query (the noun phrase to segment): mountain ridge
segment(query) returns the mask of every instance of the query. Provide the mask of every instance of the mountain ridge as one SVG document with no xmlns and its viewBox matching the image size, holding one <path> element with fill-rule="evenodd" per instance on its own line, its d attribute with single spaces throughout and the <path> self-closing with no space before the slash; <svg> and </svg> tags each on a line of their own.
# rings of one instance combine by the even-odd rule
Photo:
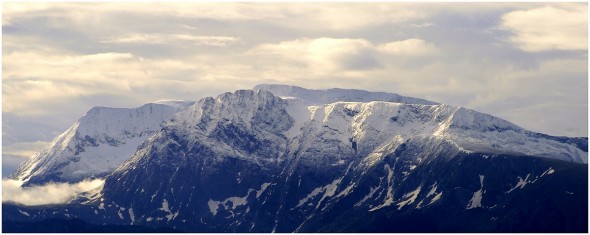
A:
<svg viewBox="0 0 590 235">
<path fill-rule="evenodd" d="M 339 101 L 360 102 L 381 101 L 412 104 L 439 104 L 439 103 L 418 98 L 403 96 L 395 93 L 377 92 L 372 92 L 356 89 L 349 89 L 335 88 L 320 90 L 308 89 L 296 86 L 277 84 L 257 84 L 252 90 L 256 91 L 261 90 L 267 90 L 279 97 L 288 97 L 298 98 L 314 104 L 325 104 Z"/>
<path fill-rule="evenodd" d="M 464 108 L 442 104 L 423 104 L 376 101 L 369 97 L 360 102 L 355 92 L 343 101 L 321 103 L 342 95 L 316 90 L 318 95 L 307 100 L 293 96 L 284 89 L 283 97 L 260 87 L 256 90 L 240 90 L 202 99 L 174 113 L 123 163 L 105 177 L 105 184 L 100 190 L 82 195 L 70 204 L 44 207 L 11 206 L 4 216 L 13 220 L 41 220 L 58 216 L 74 217 L 101 224 L 118 224 L 163 227 L 195 232 L 296 232 L 341 231 L 350 222 L 365 231 L 376 225 L 376 231 L 424 231 L 411 225 L 420 223 L 420 215 L 424 215 L 432 226 L 443 231 L 522 231 L 532 231 L 551 220 L 545 213 L 562 213 L 571 223 L 557 221 L 552 229 L 560 231 L 587 231 L 587 213 L 577 210 L 587 199 L 587 157 L 587 139 L 563 138 L 528 131 L 503 119 Z M 534 221 L 514 223 L 525 218 L 524 211 L 541 207 L 532 214 Z M 406 221 L 406 227 L 395 228 L 387 224 L 392 221 Z M 445 218 L 446 213 L 463 219 L 464 223 Z M 528 202 L 523 197 L 529 198 L 535 195 L 548 195 Z"/>
</svg>

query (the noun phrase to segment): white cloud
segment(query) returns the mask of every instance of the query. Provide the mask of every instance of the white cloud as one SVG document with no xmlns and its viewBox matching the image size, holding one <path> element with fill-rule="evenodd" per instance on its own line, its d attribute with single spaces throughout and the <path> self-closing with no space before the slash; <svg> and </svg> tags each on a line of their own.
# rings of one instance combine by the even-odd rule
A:
<svg viewBox="0 0 590 235">
<path fill-rule="evenodd" d="M 161 18 L 174 17 L 189 19 L 207 19 L 232 22 L 241 21 L 265 21 L 285 27 L 293 27 L 317 30 L 329 29 L 334 30 L 351 30 L 373 25 L 392 23 L 401 23 L 426 18 L 426 13 L 409 4 L 400 3 L 388 4 L 373 3 L 369 4 L 358 3 L 352 4 L 327 3 L 206 3 L 192 2 L 192 3 L 59 3 L 44 4 L 36 3 L 10 3 L 4 4 L 3 17 L 3 25 L 8 25 L 19 20 L 40 16 L 61 17 L 69 19 L 69 23 L 76 25 L 83 30 L 107 31 L 119 27 L 117 24 L 109 24 L 107 28 L 103 23 L 110 21 L 109 17 L 113 13 L 122 13 L 122 15 L 141 15 L 152 16 Z M 346 17 L 342 17 L 342 12 L 346 12 Z"/>
<path fill-rule="evenodd" d="M 126 14 L 141 13 L 157 17 L 170 16 L 190 17 L 199 18 L 225 20 L 241 20 L 261 18 L 268 15 L 261 12 L 253 13 L 243 10 L 248 7 L 243 4 L 219 3 L 118 3 L 46 3 L 24 2 L 3 3 L 3 24 L 8 24 L 12 23 L 19 18 L 26 18 L 40 16 L 61 16 L 79 22 L 101 23 L 95 20 L 103 19 L 103 15 L 110 13 L 117 12 Z"/>
<path fill-rule="evenodd" d="M 50 103 L 74 103 L 80 98 L 89 96 L 132 94 L 135 90 L 148 89 L 155 89 L 165 83 L 169 86 L 178 83 L 183 83 L 182 79 L 187 80 L 194 80 L 198 73 L 200 65 L 186 61 L 167 59 L 147 59 L 128 53 L 103 53 L 83 55 L 69 54 L 64 52 L 24 51 L 17 51 L 3 55 L 3 111 L 15 113 L 22 115 L 38 115 L 47 112 L 52 112 Z M 147 96 L 151 94 L 143 94 Z"/>
<path fill-rule="evenodd" d="M 28 158 L 38 153 L 46 146 L 51 142 L 41 141 L 35 141 L 33 142 L 20 142 L 8 145 L 2 147 L 2 154 L 4 155 L 6 154 L 23 158 Z"/>
<path fill-rule="evenodd" d="M 284 17 L 289 17 L 289 23 L 294 23 L 292 26 L 314 29 L 349 30 L 357 29 L 365 27 L 386 24 L 394 24 L 407 22 L 415 20 L 423 19 L 428 15 L 423 11 L 414 8 L 411 4 L 397 3 L 382 4 L 376 3 L 369 4 L 357 3 L 350 4 L 330 3 L 316 3 L 312 4 L 277 4 L 276 9 Z"/>
<path fill-rule="evenodd" d="M 3 26 L 11 24 L 13 19 L 19 16 L 23 16 L 32 12 L 38 12 L 46 10 L 52 6 L 48 3 L 25 4 L 19 3 L 3 3 L 2 8 L 2 24 Z"/>
<path fill-rule="evenodd" d="M 520 10 L 510 12 L 502 16 L 502 27 L 511 31 L 515 34 L 509 39 L 518 45 L 522 50 L 534 52 L 553 50 L 587 50 L 588 46 L 588 22 L 587 3 L 572 5 L 562 5 L 558 7 L 550 6 L 528 10 Z"/>
<path fill-rule="evenodd" d="M 64 101 L 65 103 L 69 99 L 75 98 L 86 95 L 94 94 L 99 91 L 86 89 L 78 84 L 71 84 L 59 83 L 47 80 L 27 80 L 18 82 L 8 81 L 3 81 L 3 95 L 2 104 L 4 112 L 11 112 L 22 115 L 34 115 L 43 113 L 48 110 L 38 107 L 45 105 L 49 102 Z"/>
<path fill-rule="evenodd" d="M 548 99 L 552 98 L 551 102 L 557 101 L 571 104 L 572 103 L 587 103 L 587 100 L 575 99 L 580 95 L 585 93 L 587 96 L 587 72 L 588 74 L 587 60 L 581 59 L 553 59 L 544 61 L 540 63 L 538 69 L 530 70 L 520 70 L 509 67 L 500 67 L 495 69 L 497 73 L 488 75 L 486 80 L 487 86 L 482 87 L 481 90 L 474 99 L 470 100 L 469 104 L 474 106 L 491 105 L 505 99 L 507 97 L 496 95 L 501 93 L 513 94 L 512 97 L 527 98 L 536 98 L 535 100 L 539 102 L 543 102 L 542 98 Z"/>
<path fill-rule="evenodd" d="M 101 42 L 106 43 L 127 43 L 134 44 L 132 43 L 143 44 L 164 44 L 177 45 L 185 47 L 188 47 L 196 45 L 215 46 L 227 46 L 236 43 L 239 39 L 234 37 L 220 36 L 198 36 L 183 34 L 132 34 L 134 35 L 129 35 L 112 39 L 104 40 Z"/>
<path fill-rule="evenodd" d="M 282 59 L 286 59 L 297 65 L 307 69 L 312 73 L 317 74 L 321 74 L 339 72 L 368 70 L 380 68 L 382 64 L 381 57 L 388 55 L 395 55 L 404 57 L 411 56 L 417 56 L 432 55 L 437 52 L 437 48 L 432 44 L 420 39 L 410 39 L 391 42 L 380 45 L 375 45 L 366 39 L 336 38 L 329 38 L 323 37 L 313 39 L 305 38 L 271 44 L 264 44 L 258 45 L 249 51 L 249 54 L 273 56 Z"/>
<path fill-rule="evenodd" d="M 251 54 L 260 55 L 270 55 L 300 63 L 304 66 L 312 67 L 311 72 L 317 72 L 330 71 L 343 69 L 347 69 L 346 64 L 354 63 L 358 59 L 357 63 L 363 63 L 362 59 L 368 59 L 367 63 L 372 63 L 371 58 L 366 58 L 365 55 L 370 54 L 374 48 L 369 41 L 362 39 L 353 39 L 345 38 L 341 39 L 331 38 L 322 38 L 312 39 L 304 38 L 290 41 L 284 41 L 277 44 L 266 44 L 258 45 L 250 51 Z"/>
<path fill-rule="evenodd" d="M 416 24 L 410 24 L 409 27 L 420 28 L 432 27 L 433 25 L 433 23 L 429 22 L 424 22 L 426 23 Z"/>
<path fill-rule="evenodd" d="M 407 40 L 391 42 L 381 45 L 377 48 L 382 52 L 396 55 L 411 56 L 424 56 L 436 54 L 438 51 L 437 47 L 433 44 L 425 41 L 421 39 L 407 39 Z"/>
<path fill-rule="evenodd" d="M 94 180 L 86 180 L 75 184 L 61 183 L 50 183 L 41 186 L 21 187 L 22 183 L 21 181 L 11 180 L 2 180 L 2 201 L 5 202 L 11 201 L 29 205 L 61 204 L 66 203 L 80 193 L 99 188 L 104 185 L 104 179 L 96 179 Z"/>
</svg>

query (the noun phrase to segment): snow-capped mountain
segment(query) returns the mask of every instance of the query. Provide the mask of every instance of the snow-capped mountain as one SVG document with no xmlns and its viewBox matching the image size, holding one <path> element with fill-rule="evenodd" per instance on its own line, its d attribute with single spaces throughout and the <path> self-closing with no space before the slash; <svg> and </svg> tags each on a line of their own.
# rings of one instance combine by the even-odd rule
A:
<svg viewBox="0 0 590 235">
<path fill-rule="evenodd" d="M 147 138 L 158 130 L 161 124 L 173 114 L 184 108 L 193 104 L 195 102 L 179 101 L 158 101 L 135 108 L 120 108 L 94 107 L 62 134 L 58 136 L 42 151 L 22 164 L 13 174 L 11 178 L 23 181 L 25 184 L 43 184 L 51 181 L 58 182 L 75 182 L 87 178 L 103 177 L 110 173 L 128 159 Z"/>
<path fill-rule="evenodd" d="M 495 231 L 586 231 L 588 215 L 578 209 L 587 204 L 587 138 L 554 137 L 525 130 L 505 120 L 468 109 L 392 94 L 340 89 L 314 90 L 282 85 L 259 85 L 253 90 L 241 90 L 203 99 L 171 116 L 128 160 L 107 176 L 104 187 L 95 193 L 83 195 L 73 204 L 49 208 L 39 207 L 5 206 L 4 218 L 27 221 L 51 218 L 79 218 L 97 224 L 119 224 L 164 227 L 193 232 L 268 232 L 371 231 L 381 232 L 410 231 L 488 232 Z M 561 219 L 556 220 L 547 214 L 559 214 Z"/>
<path fill-rule="evenodd" d="M 292 86 L 263 84 L 256 86 L 253 90 L 267 90 L 284 99 L 293 99 L 302 101 L 292 101 L 290 105 L 290 116 L 304 120 L 294 120 L 298 123 L 322 123 L 324 128 L 329 126 L 338 130 L 340 134 L 349 136 L 339 136 L 342 141 L 347 137 L 361 141 L 368 137 L 370 145 L 383 145 L 384 140 L 399 136 L 404 139 L 414 136 L 428 135 L 451 141 L 465 150 L 475 152 L 511 153 L 540 156 L 575 162 L 587 163 L 587 152 L 581 149 L 585 146 L 578 146 L 574 137 L 568 143 L 566 139 L 532 132 L 526 130 L 500 118 L 465 108 L 441 104 L 420 99 L 379 92 L 371 93 L 365 91 L 337 89 L 321 90 L 311 90 Z M 358 128 L 362 125 L 382 125 L 373 127 Z M 303 115 L 305 109 L 309 110 L 307 116 Z M 357 144 L 361 150 L 365 145 Z M 373 138 L 382 135 L 384 139 Z M 368 130 L 373 132 L 365 135 Z"/>
</svg>

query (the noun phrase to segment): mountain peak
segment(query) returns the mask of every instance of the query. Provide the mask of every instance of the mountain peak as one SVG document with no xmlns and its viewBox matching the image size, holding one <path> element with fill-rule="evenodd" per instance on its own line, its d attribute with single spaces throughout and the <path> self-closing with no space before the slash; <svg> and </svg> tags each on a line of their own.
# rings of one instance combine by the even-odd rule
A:
<svg viewBox="0 0 590 235">
<path fill-rule="evenodd" d="M 159 100 L 152 102 L 148 103 L 151 104 L 155 104 L 164 105 L 172 107 L 179 108 L 187 107 L 194 104 L 196 102 L 192 101 L 179 100 L 167 99 L 161 99 L 163 100 Z"/>
<path fill-rule="evenodd" d="M 158 130 L 163 122 L 167 120 L 175 113 L 195 102 L 176 101 L 163 104 L 149 103 L 136 108 L 125 108 L 93 107 L 66 131 L 57 137 L 42 151 L 26 161 L 13 173 L 12 178 L 25 181 L 25 185 L 30 184 L 42 184 L 50 181 L 59 182 L 76 182 L 88 178 L 102 177 L 109 173 L 130 157 L 141 143 Z"/>
<path fill-rule="evenodd" d="M 303 100 L 311 104 L 326 104 L 340 101 L 347 102 L 362 102 L 381 101 L 410 104 L 417 104 L 434 105 L 439 103 L 422 99 L 403 96 L 395 93 L 377 92 L 372 92 L 363 90 L 334 88 L 323 90 L 306 89 L 298 86 L 274 84 L 259 84 L 254 87 L 253 90 L 265 90 L 269 91 L 275 95 L 284 98 L 294 98 Z"/>
</svg>

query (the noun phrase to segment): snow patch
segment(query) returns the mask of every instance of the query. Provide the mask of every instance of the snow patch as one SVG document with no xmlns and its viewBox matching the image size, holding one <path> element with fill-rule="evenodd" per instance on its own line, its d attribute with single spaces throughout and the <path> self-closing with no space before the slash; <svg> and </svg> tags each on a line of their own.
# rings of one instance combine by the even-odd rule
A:
<svg viewBox="0 0 590 235">
<path fill-rule="evenodd" d="M 428 206 L 434 203 L 439 200 L 442 196 L 443 192 L 439 192 L 439 193 L 436 192 L 437 188 L 437 182 L 430 187 L 431 188 L 429 192 L 427 194 L 425 198 L 421 201 L 419 203 L 416 207 L 417 208 L 421 208 L 424 201 L 425 200 L 431 197 L 432 197 L 431 201 L 425 206 Z"/>
<path fill-rule="evenodd" d="M 427 198 L 436 193 L 437 185 L 437 183 L 435 183 L 435 184 L 431 186 L 431 190 L 428 192 L 426 196 Z"/>
<path fill-rule="evenodd" d="M 248 202 L 247 200 L 249 196 L 252 192 L 256 192 L 256 199 L 258 199 L 262 194 L 271 184 L 272 183 L 264 183 L 260 186 L 260 190 L 248 189 L 248 190 L 245 196 L 241 197 L 236 196 L 227 198 L 221 201 L 217 201 L 215 200 L 209 199 L 208 204 L 209 209 L 211 213 L 212 213 L 214 217 L 217 213 L 221 205 L 226 210 L 230 209 L 231 207 L 231 210 L 235 210 L 237 207 L 246 205 Z M 231 203 L 231 206 L 228 204 Z"/>
<path fill-rule="evenodd" d="M 316 188 L 304 198 L 300 200 L 298 204 L 294 207 L 296 208 L 299 207 L 303 205 L 309 200 L 313 198 L 322 193 L 324 193 L 321 199 L 317 202 L 316 209 L 317 209 L 326 198 L 334 196 L 339 185 L 342 179 L 343 178 L 340 178 L 336 179 L 331 183 L 322 187 L 320 187 Z"/>
<path fill-rule="evenodd" d="M 530 174 L 526 174 L 528 175 L 524 179 L 520 177 L 518 177 L 519 180 L 515 186 L 506 192 L 507 193 L 509 193 L 516 189 L 521 189 L 525 187 L 527 183 L 530 183 L 529 178 Z"/>
<path fill-rule="evenodd" d="M 22 211 L 19 209 L 17 209 L 20 213 L 28 217 L 29 215 L 30 217 L 30 214 L 24 211 Z"/>
<path fill-rule="evenodd" d="M 163 199 L 162 205 L 160 209 L 159 210 L 163 211 L 169 214 L 165 216 L 168 220 L 169 221 L 173 219 L 178 216 L 179 212 L 178 210 L 176 213 L 174 213 L 172 212 L 169 207 L 168 201 L 165 199 Z"/>
<path fill-rule="evenodd" d="M 336 166 L 345 164 L 345 161 L 344 160 L 340 160 L 335 163 L 331 164 L 331 166 Z"/>
<path fill-rule="evenodd" d="M 225 205 L 228 202 L 232 202 L 232 206 L 231 207 L 232 209 L 236 209 L 238 206 L 242 206 L 246 204 L 247 202 L 247 196 L 243 196 L 245 197 L 233 197 L 227 198 L 224 202 Z"/>
<path fill-rule="evenodd" d="M 543 172 L 540 177 L 544 177 L 543 176 L 552 174 L 556 171 L 554 169 L 550 167 L 550 168 Z"/>
<path fill-rule="evenodd" d="M 166 199 L 163 199 L 162 205 L 161 208 L 158 209 L 169 213 L 172 211 L 170 211 L 168 203 Z"/>
<path fill-rule="evenodd" d="M 485 191 L 483 191 L 483 187 L 484 175 L 479 175 L 480 181 L 480 189 L 474 193 L 471 199 L 467 205 L 467 208 L 465 209 L 471 209 L 475 208 L 482 207 L 481 200 L 482 202 L 483 193 L 484 195 Z"/>
<path fill-rule="evenodd" d="M 211 199 L 209 199 L 208 204 L 207 202 L 210 211 L 213 216 L 215 216 L 216 215 L 219 208 L 220 203 L 221 203 L 220 201 L 216 201 Z"/>
<path fill-rule="evenodd" d="M 437 193 L 433 198 L 431 202 L 430 204 L 429 202 L 429 205 L 434 203 L 439 200 L 442 196 L 443 192 L 439 192 L 441 193 Z"/>
<path fill-rule="evenodd" d="M 259 198 L 262 194 L 267 188 L 270 184 L 271 186 L 271 183 L 263 183 L 261 186 L 260 190 L 257 190 L 256 193 L 256 198 Z"/>
<path fill-rule="evenodd" d="M 384 165 L 384 167 L 387 171 L 388 172 L 387 179 L 387 192 L 386 197 L 383 203 L 380 205 L 376 207 L 369 210 L 370 211 L 374 211 L 391 205 L 394 201 L 393 183 L 394 177 L 394 173 L 393 169 L 388 165 L 390 164 L 388 164 Z M 393 167 L 394 169 L 397 162 L 397 157 L 396 159 Z"/>
<path fill-rule="evenodd" d="M 405 200 L 397 204 L 398 206 L 398 210 L 407 205 L 414 203 L 418 196 L 420 192 L 421 188 L 421 186 L 420 186 L 413 191 L 406 194 L 401 198 Z"/>
<path fill-rule="evenodd" d="M 378 188 L 379 187 L 371 187 L 369 193 L 370 194 L 368 194 L 362 199 L 357 203 L 356 202 L 355 207 L 361 206 L 363 203 L 374 195 Z"/>
<path fill-rule="evenodd" d="M 299 207 L 303 205 L 310 199 L 318 195 L 324 191 L 326 189 L 323 187 L 319 187 L 317 188 L 316 188 L 309 193 L 305 198 L 301 199 L 295 207 Z"/>
<path fill-rule="evenodd" d="M 135 216 L 132 208 L 129 208 L 128 212 L 131 220 L 131 224 L 133 224 L 135 220 Z"/>
<path fill-rule="evenodd" d="M 352 183 L 354 184 L 352 184 L 348 186 L 337 195 L 336 197 L 339 197 L 346 196 L 351 193 L 352 189 L 354 188 L 356 184 Z"/>
</svg>

